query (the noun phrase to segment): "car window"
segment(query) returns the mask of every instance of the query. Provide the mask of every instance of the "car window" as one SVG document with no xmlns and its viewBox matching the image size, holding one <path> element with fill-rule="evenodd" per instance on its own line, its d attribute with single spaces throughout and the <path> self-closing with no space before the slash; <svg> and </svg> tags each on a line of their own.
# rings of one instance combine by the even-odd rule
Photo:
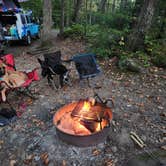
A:
<svg viewBox="0 0 166 166">
<path fill-rule="evenodd" d="M 27 23 L 32 23 L 32 17 L 28 15 L 27 17 L 26 15 Z"/>
<path fill-rule="evenodd" d="M 21 15 L 21 19 L 23 24 L 26 24 L 26 21 L 24 15 Z"/>
<path fill-rule="evenodd" d="M 30 20 L 28 16 L 26 16 L 27 22 L 28 23 L 30 23 Z"/>
</svg>

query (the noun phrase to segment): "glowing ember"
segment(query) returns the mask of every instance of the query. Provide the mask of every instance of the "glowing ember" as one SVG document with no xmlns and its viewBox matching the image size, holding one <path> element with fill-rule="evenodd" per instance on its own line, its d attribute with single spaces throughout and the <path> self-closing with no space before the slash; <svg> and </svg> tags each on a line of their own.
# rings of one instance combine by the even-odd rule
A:
<svg viewBox="0 0 166 166">
<path fill-rule="evenodd" d="M 109 122 L 112 118 L 112 113 L 110 109 L 110 108 L 107 107 L 102 105 L 103 104 L 98 103 L 93 100 L 81 100 L 78 102 L 72 103 L 63 107 L 55 114 L 54 119 L 54 123 L 57 127 L 57 128 L 66 133 L 74 135 L 89 135 L 93 133 L 98 132 L 102 130 L 109 125 Z"/>
</svg>

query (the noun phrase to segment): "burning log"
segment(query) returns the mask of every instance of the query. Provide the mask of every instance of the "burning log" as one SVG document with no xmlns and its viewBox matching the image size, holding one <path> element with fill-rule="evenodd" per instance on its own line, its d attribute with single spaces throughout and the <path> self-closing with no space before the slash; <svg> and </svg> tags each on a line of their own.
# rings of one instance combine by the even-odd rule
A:
<svg viewBox="0 0 166 166">
<path fill-rule="evenodd" d="M 83 100 L 83 99 L 78 101 L 78 102 L 71 103 L 59 109 L 54 116 L 54 120 L 53 120 L 57 130 L 57 133 L 62 140 L 66 141 L 79 146 L 81 145 L 85 146 L 94 144 L 106 138 L 106 136 L 108 133 L 108 128 L 110 124 L 110 120 L 112 120 L 112 113 L 111 109 L 102 103 L 98 102 L 91 98 L 92 99 Z M 94 136 L 95 140 L 92 140 Z M 76 139 L 79 138 L 78 140 Z"/>
<path fill-rule="evenodd" d="M 91 98 L 87 100 L 80 100 L 74 109 L 71 114 L 72 117 L 76 117 L 80 118 L 79 120 L 81 124 L 85 126 L 87 129 L 91 131 L 91 133 L 102 130 L 102 127 L 105 126 L 106 122 L 107 124 L 109 120 L 108 114 L 106 117 L 105 110 L 105 106 L 101 107 L 101 105 L 97 104 L 97 103 L 94 98 Z"/>
<path fill-rule="evenodd" d="M 80 100 L 74 104 L 70 104 L 73 106 L 71 107 L 69 107 L 67 111 L 63 111 L 63 115 L 59 115 L 59 117 L 57 117 L 58 121 L 56 123 L 57 127 L 67 133 L 79 135 L 88 135 L 99 131 L 109 125 L 109 121 L 112 117 L 112 112 L 108 111 L 108 107 L 104 106 L 100 103 L 97 103 L 93 98 L 85 100 Z"/>
</svg>

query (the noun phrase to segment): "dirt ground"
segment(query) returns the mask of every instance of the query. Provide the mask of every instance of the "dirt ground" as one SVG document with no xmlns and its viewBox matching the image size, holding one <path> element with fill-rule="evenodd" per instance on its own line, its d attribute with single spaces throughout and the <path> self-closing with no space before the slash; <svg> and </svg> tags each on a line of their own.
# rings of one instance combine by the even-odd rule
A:
<svg viewBox="0 0 166 166">
<path fill-rule="evenodd" d="M 125 165 L 130 166 L 152 166 L 165 165 L 166 161 L 166 70 L 154 67 L 150 67 L 143 73 L 138 74 L 121 72 L 108 60 L 102 61 L 98 61 L 102 70 L 102 74 L 90 80 L 91 87 L 88 87 L 86 80 L 79 81 L 78 75 L 73 63 L 65 65 L 71 70 L 71 74 L 72 87 L 66 86 L 62 89 L 54 90 L 49 87 L 46 79 L 41 78 L 40 81 L 33 82 L 32 87 L 35 91 L 39 93 L 35 101 L 26 96 L 22 95 L 18 95 L 14 92 L 11 92 L 8 97 L 13 106 L 19 111 L 24 112 L 22 116 L 8 126 L 0 127 L 0 166 L 23 166 L 27 165 L 34 166 L 42 166 L 46 165 L 53 166 L 114 166 L 121 166 Z M 113 98 L 116 107 L 112 108 L 113 114 L 113 120 L 112 120 L 108 138 L 104 142 L 92 147 L 78 147 L 66 144 L 57 138 L 55 126 L 52 121 L 54 113 L 62 106 L 71 102 L 76 101 L 82 98 L 93 97 L 95 91 L 102 99 Z M 27 47 L 17 45 L 11 46 L 5 51 L 13 53 L 15 57 L 17 70 L 27 71 L 39 66 L 37 58 L 43 58 L 43 53 L 30 55 L 26 52 L 36 50 L 39 41 L 34 41 L 32 45 Z M 48 52 L 52 52 L 56 50 L 61 50 L 63 59 L 67 59 L 76 54 L 85 52 L 85 47 L 84 43 L 77 41 L 55 39 L 51 48 Z M 141 148 L 137 146 L 130 137 L 130 131 L 135 132 L 145 143 L 147 147 Z M 143 156 L 141 159 L 137 156 L 139 153 Z M 7 106 L 1 103 L 0 108 Z M 129 163 L 129 159 L 133 159 Z"/>
</svg>

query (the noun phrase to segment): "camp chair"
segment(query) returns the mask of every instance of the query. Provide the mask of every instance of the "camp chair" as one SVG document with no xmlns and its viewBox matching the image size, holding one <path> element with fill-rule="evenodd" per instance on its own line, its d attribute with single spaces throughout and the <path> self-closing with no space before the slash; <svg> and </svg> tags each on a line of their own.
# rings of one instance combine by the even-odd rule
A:
<svg viewBox="0 0 166 166">
<path fill-rule="evenodd" d="M 49 85 L 55 89 L 56 89 L 60 86 L 59 85 L 57 86 L 55 82 L 57 82 L 54 80 L 55 76 L 58 76 L 59 78 L 59 83 L 62 88 L 64 84 L 66 84 L 70 85 L 69 71 L 64 64 L 62 64 L 63 61 L 61 59 L 61 53 L 60 51 L 56 51 L 56 52 L 44 54 L 44 60 L 42 60 L 38 58 L 38 62 L 40 63 L 42 71 L 41 74 L 43 77 L 47 77 L 48 83 Z"/>
<path fill-rule="evenodd" d="M 95 56 L 95 54 L 89 53 L 87 54 L 80 54 L 73 56 L 74 57 L 70 60 L 73 61 L 74 61 L 77 71 L 79 75 L 79 78 L 82 79 L 87 79 L 97 76 L 101 71 L 99 66 L 96 61 Z"/>
<path fill-rule="evenodd" d="M 7 67 L 6 66 L 7 70 L 16 70 L 14 58 L 12 54 L 8 54 L 6 55 L 1 55 L 0 58 L 0 62 L 1 62 L 5 63 Z"/>
<path fill-rule="evenodd" d="M 87 53 L 85 54 L 78 54 L 73 56 L 69 61 L 73 61 L 75 63 L 76 69 L 78 73 L 80 80 L 87 79 L 88 85 L 90 87 L 91 87 L 90 83 L 90 79 L 97 76 L 97 75 L 101 73 L 101 70 L 98 64 L 97 63 L 95 54 L 91 53 Z"/>
<path fill-rule="evenodd" d="M 31 92 L 29 88 L 30 84 L 34 81 L 38 81 L 39 79 L 38 73 L 37 72 L 37 68 L 33 69 L 32 71 L 28 72 L 24 72 L 27 76 L 28 79 L 19 87 L 11 88 L 9 86 L 8 91 L 8 92 L 12 90 L 15 90 L 20 93 L 23 93 L 31 97 L 33 97 Z M 6 64 L 6 69 L 9 70 L 16 70 L 15 65 L 14 58 L 12 54 L 7 54 L 9 55 L 5 55 L 0 58 L 0 62 L 2 62 Z M 4 83 L 7 85 L 3 80 L 0 80 L 0 86 L 3 82 Z M 2 98 L 1 99 L 2 101 Z M 7 101 L 8 103 L 8 100 Z"/>
<path fill-rule="evenodd" d="M 90 84 L 89 79 L 94 77 L 101 73 L 101 70 L 99 66 L 96 61 L 96 57 L 95 54 L 91 53 L 81 54 L 74 55 L 71 59 L 67 60 L 62 60 L 61 57 L 61 52 L 59 51 L 53 53 L 47 54 L 44 55 L 45 61 L 49 63 L 50 64 L 58 64 L 64 62 L 68 62 L 66 63 L 73 62 L 74 62 L 76 67 L 76 69 L 78 73 L 80 80 L 87 79 L 88 82 L 88 86 L 90 86 Z"/>
<path fill-rule="evenodd" d="M 43 55 L 44 57 L 45 62 L 51 67 L 54 67 L 54 65 L 61 64 L 62 63 L 61 56 L 61 51 L 55 51 L 57 52 L 49 53 Z"/>
</svg>

